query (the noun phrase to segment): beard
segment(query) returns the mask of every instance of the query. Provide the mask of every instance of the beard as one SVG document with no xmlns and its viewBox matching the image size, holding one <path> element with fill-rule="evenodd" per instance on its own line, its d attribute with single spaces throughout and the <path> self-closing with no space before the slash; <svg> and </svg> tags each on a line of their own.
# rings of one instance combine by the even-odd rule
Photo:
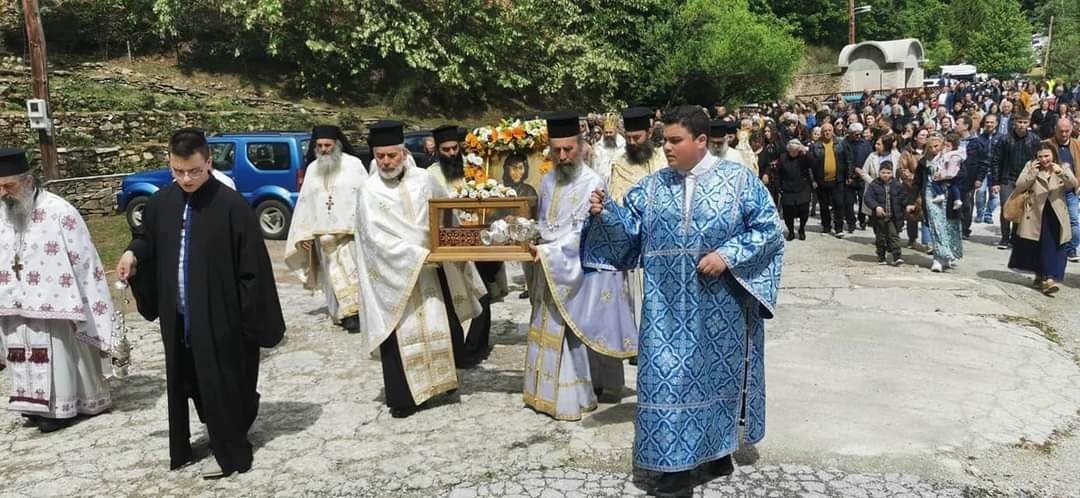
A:
<svg viewBox="0 0 1080 498">
<path fill-rule="evenodd" d="M 647 142 L 635 145 L 628 142 L 625 147 L 625 150 L 627 159 L 631 164 L 638 165 L 646 164 L 653 156 L 656 150 Z"/>
<path fill-rule="evenodd" d="M 341 169 L 342 148 L 339 141 L 328 154 L 317 155 L 317 168 L 319 172 L 325 176 L 330 176 L 335 174 Z"/>
<path fill-rule="evenodd" d="M 584 159 L 580 157 L 568 162 L 561 162 L 555 164 L 556 179 L 559 184 L 564 184 L 568 183 L 577 177 L 580 172 L 584 167 Z"/>
<path fill-rule="evenodd" d="M 461 154 L 450 157 L 446 157 L 440 154 L 438 156 L 438 162 L 442 172 L 447 181 L 452 181 L 463 178 L 465 177 L 464 168 L 464 160 Z"/>
<path fill-rule="evenodd" d="M 607 136 L 605 135 L 602 139 L 602 145 L 607 148 L 617 148 L 617 138 L 614 136 Z"/>
<path fill-rule="evenodd" d="M 390 170 L 379 169 L 379 174 L 382 179 L 387 181 L 392 180 L 397 180 L 402 174 L 406 165 L 402 164 Z"/>
<path fill-rule="evenodd" d="M 32 192 L 30 196 L 17 195 L 5 196 L 1 198 L 5 214 L 14 227 L 17 233 L 24 233 L 29 225 L 31 212 L 33 207 L 33 202 L 34 196 Z"/>
<path fill-rule="evenodd" d="M 710 143 L 709 148 L 712 153 L 718 157 L 722 157 L 726 156 L 729 145 L 725 142 L 722 141 L 718 143 Z"/>
</svg>

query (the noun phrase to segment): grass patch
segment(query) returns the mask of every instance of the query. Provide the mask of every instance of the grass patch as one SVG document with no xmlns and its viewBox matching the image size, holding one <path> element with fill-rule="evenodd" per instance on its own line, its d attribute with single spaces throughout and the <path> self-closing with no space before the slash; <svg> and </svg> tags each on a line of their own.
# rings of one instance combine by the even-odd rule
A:
<svg viewBox="0 0 1080 498">
<path fill-rule="evenodd" d="M 796 73 L 802 74 L 834 73 L 837 69 L 837 63 L 839 51 L 829 47 L 822 46 L 806 45 L 800 66 Z"/>
<path fill-rule="evenodd" d="M 89 229 L 94 243 L 106 271 L 111 272 L 115 269 L 117 262 L 131 240 L 131 233 L 124 215 L 111 215 L 109 216 L 96 216 L 86 217 L 85 220 Z"/>
<path fill-rule="evenodd" d="M 1060 346 L 1064 346 L 1060 336 L 1053 327 L 1048 324 L 1038 320 L 1020 316 L 1008 315 L 1000 315 L 995 317 L 1001 322 L 1031 327 L 1037 329 L 1044 338 Z"/>
</svg>

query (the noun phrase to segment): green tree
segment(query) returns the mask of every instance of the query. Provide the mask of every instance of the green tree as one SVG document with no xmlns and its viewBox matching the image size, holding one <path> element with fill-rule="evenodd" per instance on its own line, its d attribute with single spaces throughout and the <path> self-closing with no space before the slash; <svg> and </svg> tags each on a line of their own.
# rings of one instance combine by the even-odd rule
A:
<svg viewBox="0 0 1080 498">
<path fill-rule="evenodd" d="M 946 33 L 953 46 L 953 59 L 976 64 L 981 71 L 995 74 L 1026 73 L 1032 64 L 1030 39 L 1031 27 L 1017 0 L 952 0 Z"/>
<path fill-rule="evenodd" d="M 1040 17 L 1049 22 L 1050 16 L 1054 16 L 1054 23 L 1053 36 L 1050 42 L 1047 64 L 1048 77 L 1066 78 L 1071 80 L 1080 79 L 1080 0 L 1054 0 L 1047 3 L 1040 13 Z"/>
<path fill-rule="evenodd" d="M 677 10 L 671 22 L 658 31 L 655 46 L 664 56 L 654 73 L 653 80 L 671 100 L 695 103 L 709 103 L 715 100 L 732 101 L 751 99 L 775 98 L 785 90 L 798 64 L 803 44 L 793 36 L 785 25 L 770 15 L 752 13 L 746 0 L 730 0 L 722 5 L 710 0 L 689 0 Z"/>
</svg>

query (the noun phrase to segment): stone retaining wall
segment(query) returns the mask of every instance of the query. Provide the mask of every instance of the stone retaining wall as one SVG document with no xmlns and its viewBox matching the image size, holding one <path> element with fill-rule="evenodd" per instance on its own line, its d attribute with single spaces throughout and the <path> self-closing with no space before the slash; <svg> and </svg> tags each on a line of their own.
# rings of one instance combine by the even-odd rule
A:
<svg viewBox="0 0 1080 498">
<path fill-rule="evenodd" d="M 121 182 L 127 173 L 55 180 L 47 182 L 45 186 L 49 191 L 64 198 L 78 209 L 83 216 L 92 215 L 108 215 L 116 212 L 116 194 L 120 189 Z"/>
</svg>

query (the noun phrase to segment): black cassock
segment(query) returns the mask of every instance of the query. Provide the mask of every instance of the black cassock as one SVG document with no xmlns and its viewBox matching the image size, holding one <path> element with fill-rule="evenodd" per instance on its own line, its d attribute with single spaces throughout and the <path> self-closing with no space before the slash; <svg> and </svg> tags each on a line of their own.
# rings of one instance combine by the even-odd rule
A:
<svg viewBox="0 0 1080 498">
<path fill-rule="evenodd" d="M 174 183 L 155 194 L 147 205 L 143 215 L 144 232 L 128 246 L 137 257 L 136 275 L 130 280 L 140 313 L 148 320 L 160 319 L 166 362 L 171 468 L 178 468 L 191 460 L 188 398 L 194 400 L 200 420 L 206 424 L 215 458 L 225 473 L 248 471 L 252 464 L 252 448 L 246 436 L 257 414 L 259 396 L 256 390 L 259 364 L 259 347 L 273 347 L 282 339 L 285 328 L 270 261 L 254 212 L 242 196 L 211 177 L 198 191 L 188 195 Z M 187 232 L 185 281 L 186 309 L 178 309 L 178 267 L 182 229 Z M 190 208 L 188 222 L 182 222 L 188 204 Z"/>
</svg>

